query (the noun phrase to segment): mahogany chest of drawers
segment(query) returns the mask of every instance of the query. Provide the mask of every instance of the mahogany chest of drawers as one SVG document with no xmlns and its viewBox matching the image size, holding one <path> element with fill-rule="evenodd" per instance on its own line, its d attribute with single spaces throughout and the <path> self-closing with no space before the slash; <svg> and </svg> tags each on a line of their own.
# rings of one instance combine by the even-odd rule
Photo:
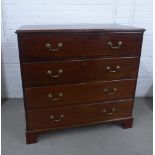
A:
<svg viewBox="0 0 155 155">
<path fill-rule="evenodd" d="M 122 124 L 124 128 L 131 128 L 133 121 L 132 112 L 137 78 L 140 59 L 142 42 L 144 29 L 117 25 L 66 25 L 62 26 L 58 25 L 56 26 L 23 26 L 16 31 L 18 35 L 19 52 L 23 89 L 25 110 L 26 122 L 26 135 L 27 143 L 36 143 L 38 134 L 58 129 L 108 122 L 118 122 Z"/>
</svg>

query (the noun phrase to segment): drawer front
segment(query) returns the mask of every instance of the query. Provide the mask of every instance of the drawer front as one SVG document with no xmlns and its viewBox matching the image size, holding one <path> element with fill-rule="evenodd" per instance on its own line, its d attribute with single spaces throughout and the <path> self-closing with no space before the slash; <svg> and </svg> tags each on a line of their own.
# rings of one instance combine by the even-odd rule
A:
<svg viewBox="0 0 155 155">
<path fill-rule="evenodd" d="M 55 58 L 60 58 L 81 57 L 94 57 L 99 56 L 110 57 L 131 56 L 136 56 L 140 55 L 141 46 L 142 40 L 142 34 L 140 33 L 89 33 L 91 34 L 83 33 L 72 33 L 68 34 L 62 33 L 53 33 L 45 34 L 47 33 L 43 34 L 20 34 L 19 37 L 19 41 L 21 56 L 22 61 L 48 60 L 51 60 Z"/>
<path fill-rule="evenodd" d="M 57 85 L 41 87 L 27 88 L 25 88 L 25 95 L 26 103 L 28 108 L 35 108 L 44 107 L 57 106 L 69 104 L 82 104 L 100 101 L 116 100 L 133 98 L 135 89 L 135 80 L 125 80 L 121 81 L 103 82 L 96 82 L 79 84 L 61 85 Z"/>
<path fill-rule="evenodd" d="M 28 129 L 31 130 L 37 129 L 52 128 L 61 127 L 79 125 L 105 121 L 117 119 L 131 116 L 132 112 L 133 100 L 126 100 L 124 101 L 113 102 L 105 103 L 98 103 L 89 105 L 75 106 L 68 106 L 55 108 L 42 110 L 31 110 L 27 112 L 28 124 Z"/>
<path fill-rule="evenodd" d="M 112 80 L 127 79 L 136 78 L 137 74 L 139 60 L 136 58 L 124 58 L 120 59 L 105 59 L 85 60 L 63 61 L 58 61 L 39 63 L 30 63 L 24 64 L 22 65 L 23 69 L 23 74 L 24 84 L 26 87 L 29 86 L 37 86 L 46 84 L 57 84 L 74 83 L 78 83 L 96 81 Z"/>
</svg>

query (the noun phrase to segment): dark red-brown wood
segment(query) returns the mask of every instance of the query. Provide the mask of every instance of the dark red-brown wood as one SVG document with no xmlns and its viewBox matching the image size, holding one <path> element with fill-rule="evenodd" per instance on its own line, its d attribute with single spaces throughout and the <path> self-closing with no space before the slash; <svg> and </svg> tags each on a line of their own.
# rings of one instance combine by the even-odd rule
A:
<svg viewBox="0 0 155 155">
<path fill-rule="evenodd" d="M 93 122 L 110 120 L 111 119 L 117 119 L 131 116 L 132 112 L 132 107 L 133 101 L 131 100 L 128 100 L 124 101 L 113 102 L 103 103 L 98 103 L 94 104 L 77 106 L 61 107 L 49 109 L 37 110 L 32 110 L 28 111 L 28 123 L 29 121 L 28 128 L 29 130 L 49 128 L 53 128 L 61 126 L 67 126 L 77 124 L 81 124 Z M 49 118 L 54 115 L 54 119 Z M 112 109 L 114 109 L 115 107 L 115 111 L 113 113 Z M 105 113 L 104 110 L 108 110 Z M 61 118 L 61 115 L 63 115 L 63 118 Z"/>
<path fill-rule="evenodd" d="M 15 32 L 18 34 L 18 40 L 21 71 L 26 119 L 26 138 L 27 144 L 36 143 L 38 135 L 47 132 L 59 129 L 96 124 L 100 123 L 115 122 L 120 123 L 125 128 L 131 128 L 133 123 L 132 112 L 136 86 L 141 49 L 144 29 L 118 25 L 117 24 L 107 25 L 100 24 L 87 25 L 77 25 L 29 26 L 23 26 Z M 63 95 L 60 101 L 51 101 L 48 97 L 48 93 L 53 93 L 55 99 L 60 91 L 62 91 Z M 59 69 L 63 69 L 63 74 L 58 78 L 52 78 L 46 75 L 48 70 L 52 70 L 52 74 L 56 75 Z M 52 47 L 50 48 L 57 48 L 57 44 L 61 42 L 64 45 L 57 51 L 50 51 L 45 45 L 46 43 L 50 43 Z M 109 95 L 105 94 L 104 89 L 106 88 L 110 89 L 117 88 L 117 91 L 113 94 Z M 110 73 L 106 68 L 108 64 L 114 71 L 117 64 L 120 66 L 119 71 Z M 64 115 L 61 121 L 53 121 L 53 118 L 49 120 L 49 116 L 54 115 L 54 119 L 59 119 L 60 113 Z M 108 42 L 112 42 L 112 47 L 117 47 L 120 40 L 122 43 L 119 48 L 113 49 L 108 45 Z M 106 114 L 100 111 L 104 109 L 113 114 Z M 113 107 L 116 110 L 112 111 Z"/>
<path fill-rule="evenodd" d="M 77 34 L 72 33 L 70 34 L 65 34 L 61 33 L 59 34 L 51 33 L 49 34 L 20 34 L 19 37 L 19 43 L 21 47 L 22 47 L 20 52 L 22 53 L 21 58 L 23 62 L 31 61 L 35 61 L 52 60 L 55 58 L 67 58 L 94 57 L 113 57 L 130 56 L 128 57 L 135 56 L 139 56 L 140 54 L 141 45 L 142 41 L 142 34 L 140 33 L 105 33 L 107 34 L 101 33 L 81 34 L 77 33 Z M 63 45 L 60 49 L 59 51 L 49 51 L 49 49 L 45 47 L 46 43 L 50 43 L 52 48 L 57 48 L 57 43 L 62 43 Z M 117 49 L 111 49 L 108 44 L 108 42 L 112 42 L 114 46 L 118 46 L 118 41 L 122 41 L 122 45 Z"/>
<path fill-rule="evenodd" d="M 27 144 L 29 144 L 36 143 L 37 141 L 38 136 L 41 134 L 56 130 L 64 129 L 68 128 L 72 128 L 81 126 L 85 127 L 83 126 L 97 125 L 101 123 L 118 123 L 122 125 L 124 129 L 128 129 L 126 128 L 124 128 L 124 124 L 127 122 L 132 120 L 133 122 L 133 117 L 125 117 L 117 119 L 112 119 L 103 121 L 93 122 L 81 124 L 77 124 L 73 125 L 74 124 L 67 126 L 63 126 L 52 128 L 41 129 L 35 130 L 27 130 L 26 132 Z M 128 127 L 131 128 L 131 127 L 132 126 Z"/>
<path fill-rule="evenodd" d="M 70 104 L 75 104 L 73 105 L 81 104 L 92 103 L 98 101 L 118 100 L 123 99 L 128 99 L 133 97 L 134 93 L 135 81 L 133 80 L 122 80 L 124 81 L 102 82 L 97 82 L 81 84 L 59 85 L 53 86 L 55 85 L 43 87 L 27 88 L 25 89 L 25 93 L 27 105 L 28 108 L 38 108 L 45 107 L 58 106 Z M 48 97 L 49 93 L 53 95 L 53 97 L 51 98 Z M 56 101 L 51 99 L 53 98 L 60 98 Z M 63 96 L 59 96 L 59 93 L 63 93 Z M 108 89 L 108 93 L 104 91 L 106 90 L 104 89 Z M 117 89 L 116 91 L 113 89 Z"/>
<path fill-rule="evenodd" d="M 27 144 L 37 143 L 35 142 L 37 142 L 37 138 L 38 134 L 35 132 L 31 133 L 33 132 L 26 132 L 26 140 Z"/>
<path fill-rule="evenodd" d="M 125 129 L 132 128 L 133 124 L 133 118 L 129 118 L 131 119 L 127 119 L 127 120 L 123 122 L 123 128 Z"/>
<path fill-rule="evenodd" d="M 138 58 L 119 58 L 117 59 L 99 59 L 77 60 L 72 60 L 58 61 L 54 61 L 38 63 L 26 63 L 21 66 L 23 66 L 24 84 L 26 87 L 35 86 L 41 86 L 51 84 L 57 84 L 78 83 L 95 81 L 99 81 L 116 80 L 125 79 L 136 78 L 139 60 Z M 53 76 L 57 75 L 61 75 L 58 77 L 52 77 L 46 73 L 51 70 Z M 63 70 L 63 72 L 59 74 L 59 70 Z M 109 70 L 107 69 L 108 65 L 111 69 Z M 117 69 L 117 67 L 118 66 L 121 68 Z"/>
<path fill-rule="evenodd" d="M 117 24 L 68 24 L 70 25 L 66 24 L 57 25 L 53 24 L 55 25 L 23 25 L 17 30 L 16 31 L 17 34 L 26 33 L 26 34 L 35 33 L 48 33 L 53 32 L 60 33 L 64 32 L 71 33 L 69 32 L 83 33 L 90 32 L 88 33 L 96 32 L 100 32 L 98 33 L 105 32 L 114 32 L 112 33 L 119 32 L 127 32 L 134 33 L 132 32 L 141 33 L 145 31 L 145 29 L 141 28 L 134 27 L 132 26 L 128 26 Z"/>
</svg>

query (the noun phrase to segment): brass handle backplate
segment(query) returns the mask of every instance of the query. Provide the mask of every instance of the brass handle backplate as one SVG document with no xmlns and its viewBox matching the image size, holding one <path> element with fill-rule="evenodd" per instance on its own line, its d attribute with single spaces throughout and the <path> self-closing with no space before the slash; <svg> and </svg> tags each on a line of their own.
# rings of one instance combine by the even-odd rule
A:
<svg viewBox="0 0 155 155">
<path fill-rule="evenodd" d="M 59 71 L 58 69 L 58 74 L 57 75 L 53 75 L 51 70 L 48 70 L 47 73 L 49 76 L 55 78 L 60 77 L 63 72 L 64 71 L 60 69 Z"/>
<path fill-rule="evenodd" d="M 116 109 L 114 107 L 110 110 L 112 111 L 108 111 L 107 109 L 103 109 L 102 112 L 106 114 L 111 115 L 115 112 L 116 112 Z"/>
<path fill-rule="evenodd" d="M 46 43 L 45 45 L 46 49 L 47 47 L 49 51 L 51 51 L 55 52 L 60 50 L 60 48 L 64 45 L 62 43 L 58 43 L 57 46 L 59 47 L 55 48 L 52 48 L 50 43 Z"/>
<path fill-rule="evenodd" d="M 118 65 L 114 68 L 116 69 L 112 69 L 110 66 L 106 66 L 106 68 L 109 72 L 114 73 L 119 71 L 120 70 L 120 66 Z"/>
<path fill-rule="evenodd" d="M 59 100 L 63 97 L 63 93 L 58 93 L 58 97 L 56 98 L 52 97 L 55 96 L 51 93 L 48 94 L 48 98 L 49 98 L 54 101 L 58 101 Z"/>
<path fill-rule="evenodd" d="M 123 43 L 121 42 L 123 41 L 118 41 L 117 45 L 118 44 L 117 46 L 113 46 L 113 43 L 112 42 L 108 42 L 108 46 L 112 49 L 116 49 L 120 48 Z"/>
<path fill-rule="evenodd" d="M 51 114 L 50 119 L 56 122 L 63 120 L 64 116 L 62 113 L 57 119 L 53 114 L 52 116 Z"/>
<path fill-rule="evenodd" d="M 117 90 L 117 88 L 110 89 L 106 89 L 105 87 L 104 91 L 107 95 L 111 95 L 115 93 Z"/>
</svg>

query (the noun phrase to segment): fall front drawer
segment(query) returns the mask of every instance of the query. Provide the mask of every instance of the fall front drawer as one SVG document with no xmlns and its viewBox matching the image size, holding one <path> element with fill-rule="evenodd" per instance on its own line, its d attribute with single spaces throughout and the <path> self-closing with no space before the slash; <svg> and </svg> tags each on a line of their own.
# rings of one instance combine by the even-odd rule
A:
<svg viewBox="0 0 155 155">
<path fill-rule="evenodd" d="M 49 109 L 35 110 L 31 110 L 27 112 L 28 122 L 28 128 L 29 130 L 36 129 L 53 128 L 67 126 L 71 125 L 72 126 L 77 125 L 81 125 L 86 123 L 90 124 L 89 123 L 105 121 L 113 119 L 114 120 L 120 118 L 127 117 L 131 116 L 132 112 L 133 100 L 126 100 L 122 101 L 115 102 L 101 103 L 96 103 L 88 105 L 74 106 L 61 107 Z"/>
<path fill-rule="evenodd" d="M 121 81 L 98 82 L 86 83 L 77 84 L 57 85 L 29 88 L 25 88 L 25 95 L 28 109 L 29 108 L 47 107 L 54 106 L 58 106 L 68 104 L 81 104 L 94 102 L 98 101 L 102 101 L 126 99 L 132 98 L 134 94 L 135 84 L 135 80 L 123 80 Z"/>
<path fill-rule="evenodd" d="M 52 60 L 55 58 L 86 57 L 92 57 L 99 56 L 110 57 L 131 56 L 138 56 L 141 48 L 142 38 L 141 39 L 142 34 L 140 33 L 94 33 L 88 34 L 90 33 L 67 33 L 69 34 L 62 33 L 54 34 L 56 33 L 51 33 L 45 34 L 47 33 L 43 34 L 21 34 L 17 37 L 19 37 L 19 43 L 22 48 L 21 49 L 21 57 L 22 61 L 27 62 L 25 61 L 47 60 Z"/>
<path fill-rule="evenodd" d="M 136 78 L 137 74 L 139 58 L 118 58 L 116 59 L 100 59 L 78 60 L 72 60 L 58 61 L 54 61 L 38 63 L 28 63 L 22 64 L 23 69 L 23 73 L 24 85 L 27 87 L 51 84 L 58 84 L 73 83 L 90 82 L 95 81 L 112 80 L 129 79 Z"/>
</svg>

